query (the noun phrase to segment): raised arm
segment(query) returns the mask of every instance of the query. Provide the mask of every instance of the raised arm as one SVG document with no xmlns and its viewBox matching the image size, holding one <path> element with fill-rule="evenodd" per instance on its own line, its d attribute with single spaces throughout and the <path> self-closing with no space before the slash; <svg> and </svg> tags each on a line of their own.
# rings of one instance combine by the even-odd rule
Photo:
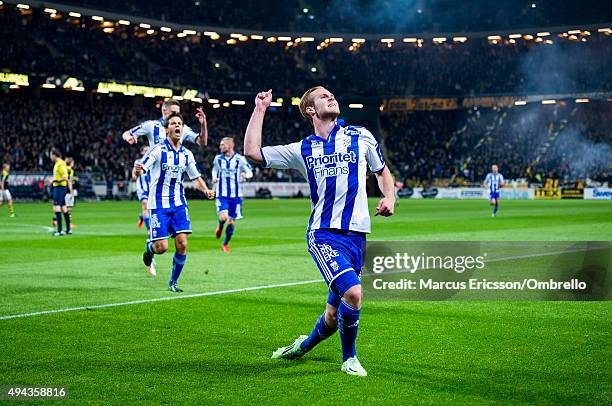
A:
<svg viewBox="0 0 612 406">
<path fill-rule="evenodd" d="M 207 146 L 208 142 L 208 135 L 206 115 L 201 107 L 197 109 L 196 116 L 200 124 L 200 132 L 199 136 L 196 140 L 196 144 L 200 145 Z"/>
<path fill-rule="evenodd" d="M 384 197 L 380 201 L 376 209 L 376 216 L 380 215 L 386 217 L 393 215 L 395 203 L 396 202 L 395 193 L 394 179 L 387 166 L 386 165 L 381 172 L 376 174 L 378 185 Z"/>
<path fill-rule="evenodd" d="M 271 89 L 266 92 L 262 92 L 258 93 L 255 99 L 255 106 L 247 127 L 244 140 L 244 151 L 246 156 L 253 161 L 257 163 L 263 163 L 263 158 L 261 152 L 263 122 L 266 110 L 270 105 L 272 98 L 272 91 Z"/>
<path fill-rule="evenodd" d="M 131 134 L 130 130 L 126 130 L 122 135 L 123 140 L 129 143 L 130 144 L 136 144 L 137 142 L 137 137 Z"/>
</svg>

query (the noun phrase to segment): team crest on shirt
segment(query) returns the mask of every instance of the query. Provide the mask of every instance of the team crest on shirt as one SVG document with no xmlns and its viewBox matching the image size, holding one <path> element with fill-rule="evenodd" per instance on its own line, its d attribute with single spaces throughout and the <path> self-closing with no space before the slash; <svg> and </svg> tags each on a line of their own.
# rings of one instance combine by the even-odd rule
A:
<svg viewBox="0 0 612 406">
<path fill-rule="evenodd" d="M 333 270 L 333 271 L 337 271 L 339 270 L 339 266 L 337 262 L 338 261 L 334 261 L 330 263 L 330 265 Z"/>
<path fill-rule="evenodd" d="M 348 148 L 349 147 L 351 143 L 351 139 L 347 138 L 346 137 L 343 141 L 343 143 L 344 147 Z"/>
</svg>

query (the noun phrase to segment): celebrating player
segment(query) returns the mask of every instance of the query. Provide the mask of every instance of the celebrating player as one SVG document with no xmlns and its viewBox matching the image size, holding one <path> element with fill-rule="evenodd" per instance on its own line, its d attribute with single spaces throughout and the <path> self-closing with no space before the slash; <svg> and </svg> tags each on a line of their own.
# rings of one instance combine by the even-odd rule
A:
<svg viewBox="0 0 612 406">
<path fill-rule="evenodd" d="M 140 136 L 146 136 L 150 147 L 164 142 L 167 138 L 165 126 L 165 122 L 171 114 L 180 113 L 180 105 L 178 101 L 173 99 L 168 99 L 162 105 L 161 109 L 162 117 L 157 120 L 148 120 L 133 128 L 123 133 L 123 139 L 130 144 L 135 144 Z M 200 134 L 195 133 L 190 127 L 184 126 L 183 137 L 181 141 L 188 141 L 200 145 L 207 145 L 208 136 L 206 116 L 202 108 L 198 108 L 196 115 L 200 124 L 201 129 Z M 154 276 L 156 275 L 155 262 L 153 259 L 151 266 L 147 266 L 147 272 Z"/>
<path fill-rule="evenodd" d="M 9 188 L 9 181 L 8 181 L 10 170 L 10 164 L 5 163 L 2 165 L 2 169 L 0 181 L 0 205 L 1 207 L 5 199 L 7 201 L 8 213 L 9 217 L 13 218 L 15 215 L 12 197 Z"/>
<path fill-rule="evenodd" d="M 124 140 L 130 144 L 136 144 L 139 137 L 146 136 L 149 142 L 150 147 L 163 142 L 166 138 L 165 122 L 172 113 L 180 113 L 180 105 L 178 101 L 173 99 L 167 99 L 162 105 L 161 109 L 162 117 L 157 120 L 147 120 L 129 130 L 124 132 L 122 136 Z M 182 141 L 188 141 L 200 145 L 207 145 L 208 139 L 208 135 L 206 117 L 202 108 L 198 108 L 196 115 L 201 127 L 199 134 L 195 133 L 190 127 L 186 126 L 183 135 Z"/>
<path fill-rule="evenodd" d="M 134 172 L 138 176 L 145 172 L 152 174 L 147 207 L 150 212 L 150 236 L 143 254 L 143 262 L 148 268 L 151 264 L 155 254 L 164 254 L 168 249 L 168 237 L 175 238 L 175 251 L 171 276 L 169 283 L 169 290 L 173 292 L 182 292 L 177 283 L 186 260 L 187 240 L 187 235 L 192 232 L 182 182 L 186 173 L 194 182 L 196 187 L 200 190 L 210 199 L 214 198 L 214 191 L 209 190 L 197 169 L 193 154 L 181 144 L 184 128 L 182 116 L 177 113 L 172 113 L 165 122 L 165 129 L 168 134 L 168 139 L 154 147 L 140 163 L 136 163 Z"/>
<path fill-rule="evenodd" d="M 225 238 L 221 249 L 226 253 L 230 252 L 229 243 L 234 232 L 235 220 L 242 218 L 242 207 L 243 185 L 244 181 L 252 177 L 253 173 L 250 165 L 244 157 L 234 151 L 234 140 L 230 137 L 224 137 L 220 143 L 220 154 L 215 157 L 212 172 L 212 181 L 215 185 L 216 199 L 216 205 L 219 223 L 216 229 L 215 235 L 217 239 L 221 236 L 223 228 L 226 222 L 228 223 L 225 233 Z"/>
<path fill-rule="evenodd" d="M 500 189 L 505 183 L 503 175 L 498 172 L 498 165 L 492 165 L 491 172 L 487 174 L 484 182 L 485 186 L 488 190 L 489 196 L 489 201 L 490 205 L 493 205 L 493 210 L 492 217 L 496 217 L 497 212 L 499 207 L 500 195 Z"/>
<path fill-rule="evenodd" d="M 59 236 L 63 235 L 62 226 L 62 211 L 66 224 L 66 234 L 72 234 L 68 210 L 65 199 L 67 192 L 67 188 L 72 186 L 68 182 L 68 170 L 65 161 L 61 159 L 61 153 L 55 148 L 50 152 L 51 159 L 54 163 L 53 174 L 53 209 L 55 214 L 57 225 L 57 231 L 53 233 L 53 236 Z M 69 193 L 73 193 L 70 189 Z"/>
<path fill-rule="evenodd" d="M 368 372 L 361 366 L 356 353 L 356 342 L 362 298 L 360 278 L 365 246 L 365 235 L 370 232 L 370 221 L 366 191 L 366 177 L 367 167 L 376 174 L 379 186 L 384 196 L 376 208 L 376 215 L 391 216 L 394 210 L 395 200 L 393 177 L 386 166 L 377 142 L 371 133 L 363 127 L 347 126 L 338 117 L 340 113 L 338 104 L 333 94 L 323 87 L 317 86 L 306 91 L 300 100 L 300 113 L 314 126 L 314 134 L 296 143 L 261 148 L 262 130 L 265 113 L 272 100 L 271 90 L 259 93 L 255 99 L 255 107 L 246 130 L 244 151 L 247 157 L 267 167 L 298 170 L 309 183 L 312 210 L 308 225 L 307 237 L 308 249 L 329 287 L 329 294 L 325 311 L 318 319 L 309 336 L 301 335 L 289 346 L 280 348 L 273 353 L 272 358 L 296 359 L 302 356 L 339 329 L 343 362 L 341 370 L 349 375 L 366 376 Z"/>
</svg>

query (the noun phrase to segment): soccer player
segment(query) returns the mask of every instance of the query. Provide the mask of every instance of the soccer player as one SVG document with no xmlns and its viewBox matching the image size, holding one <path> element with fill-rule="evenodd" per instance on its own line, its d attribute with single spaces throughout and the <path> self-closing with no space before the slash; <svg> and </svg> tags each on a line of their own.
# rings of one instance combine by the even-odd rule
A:
<svg viewBox="0 0 612 406">
<path fill-rule="evenodd" d="M 220 143 L 220 154 L 215 157 L 212 172 L 212 181 L 215 185 L 216 199 L 216 205 L 218 217 L 218 224 L 215 235 L 218 240 L 222 233 L 223 228 L 226 222 L 228 223 L 225 233 L 225 237 L 222 249 L 225 253 L 230 253 L 229 243 L 233 235 L 235 226 L 235 221 L 242 218 L 242 208 L 243 182 L 253 176 L 252 168 L 245 157 L 239 154 L 234 151 L 234 140 L 230 137 L 224 137 Z"/>
<path fill-rule="evenodd" d="M 65 161 L 61 159 L 61 153 L 55 148 L 51 150 L 50 157 L 54 163 L 53 174 L 53 209 L 55 214 L 57 225 L 57 231 L 53 233 L 53 236 L 60 236 L 64 234 L 62 230 L 62 211 L 66 226 L 66 234 L 70 235 L 72 234 L 68 210 L 65 199 L 69 183 L 68 182 L 68 170 Z"/>
<path fill-rule="evenodd" d="M 493 206 L 493 210 L 492 217 L 496 217 L 499 206 L 500 196 L 500 189 L 505 183 L 504 178 L 502 174 L 498 172 L 498 165 L 492 165 L 491 172 L 487 174 L 484 182 L 485 186 L 488 190 L 489 196 L 489 204 Z"/>
<path fill-rule="evenodd" d="M 8 210 L 8 214 L 10 218 L 14 218 L 15 216 L 14 208 L 13 203 L 12 196 L 9 190 L 9 182 L 8 180 L 10 172 L 10 164 L 4 163 L 2 166 L 2 170 L 0 180 L 0 207 L 6 199 Z"/>
<path fill-rule="evenodd" d="M 168 134 L 168 139 L 152 148 L 142 162 L 135 165 L 135 174 L 139 177 L 142 173 L 150 172 L 151 178 L 147 207 L 150 212 L 150 236 L 143 254 L 143 261 L 146 266 L 150 266 L 155 254 L 164 254 L 168 249 L 168 237 L 175 238 L 175 251 L 171 276 L 168 289 L 172 292 L 182 292 L 177 283 L 186 260 L 187 240 L 187 235 L 192 232 L 182 183 L 185 173 L 194 182 L 196 187 L 200 190 L 210 199 L 214 198 L 214 191 L 209 189 L 196 168 L 196 164 L 193 154 L 181 144 L 184 129 L 182 115 L 173 112 L 164 123 L 165 129 Z"/>
<path fill-rule="evenodd" d="M 351 375 L 366 376 L 367 372 L 361 365 L 356 352 L 356 342 L 362 299 L 360 276 L 364 255 L 366 236 L 370 231 L 370 221 L 366 191 L 366 174 L 368 166 L 376 175 L 379 187 L 384 195 L 376 208 L 376 215 L 392 216 L 395 204 L 394 181 L 373 135 L 365 127 L 345 126 L 343 121 L 337 119 L 340 113 L 338 104 L 333 94 L 320 85 L 306 91 L 300 100 L 300 113 L 314 126 L 314 134 L 292 144 L 261 147 L 262 129 L 265 113 L 272 99 L 271 90 L 259 93 L 255 99 L 255 107 L 246 130 L 244 151 L 246 156 L 256 162 L 272 168 L 298 170 L 310 185 L 312 211 L 308 224 L 307 239 L 308 249 L 328 285 L 329 291 L 325 312 L 318 318 L 309 336 L 301 335 L 289 346 L 280 348 L 273 353 L 272 359 L 294 359 L 302 356 L 339 330 L 342 350 L 342 371 Z"/>
<path fill-rule="evenodd" d="M 136 144 L 139 137 L 146 136 L 150 147 L 163 142 L 166 138 L 165 122 L 172 113 L 180 113 L 180 105 L 178 101 L 173 99 L 168 99 L 162 105 L 161 109 L 162 117 L 157 120 L 148 120 L 143 122 L 137 126 L 123 133 L 122 138 L 130 144 Z M 194 132 L 190 127 L 186 126 L 184 132 L 182 141 L 188 141 L 198 145 L 207 145 L 208 139 L 208 134 L 206 118 L 202 108 L 198 108 L 196 115 L 201 127 L 199 134 Z"/>
<path fill-rule="evenodd" d="M 68 193 L 65 198 L 67 209 L 68 207 L 68 212 L 70 219 L 72 228 L 76 227 L 73 221 L 72 211 L 75 203 L 76 191 L 74 187 L 75 186 L 74 181 L 74 159 L 71 157 L 66 157 L 65 161 L 67 166 L 68 176 Z"/>
</svg>

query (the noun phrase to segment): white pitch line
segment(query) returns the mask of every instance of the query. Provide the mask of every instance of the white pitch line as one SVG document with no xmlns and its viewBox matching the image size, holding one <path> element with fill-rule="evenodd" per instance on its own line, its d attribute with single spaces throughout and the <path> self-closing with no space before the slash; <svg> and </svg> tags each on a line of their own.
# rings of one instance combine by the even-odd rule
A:
<svg viewBox="0 0 612 406">
<path fill-rule="evenodd" d="M 99 305 L 76 307 L 42 311 L 29 313 L 10 315 L 0 316 L 0 320 L 4 320 L 50 314 L 86 310 L 90 310 L 115 307 L 164 301 L 219 295 L 234 293 L 251 291 L 275 288 L 310 284 L 324 281 L 321 279 L 313 280 L 276 284 L 251 287 L 241 288 L 184 295 L 176 296 L 171 296 L 149 299 L 144 299 L 125 302 L 112 303 Z"/>
</svg>

